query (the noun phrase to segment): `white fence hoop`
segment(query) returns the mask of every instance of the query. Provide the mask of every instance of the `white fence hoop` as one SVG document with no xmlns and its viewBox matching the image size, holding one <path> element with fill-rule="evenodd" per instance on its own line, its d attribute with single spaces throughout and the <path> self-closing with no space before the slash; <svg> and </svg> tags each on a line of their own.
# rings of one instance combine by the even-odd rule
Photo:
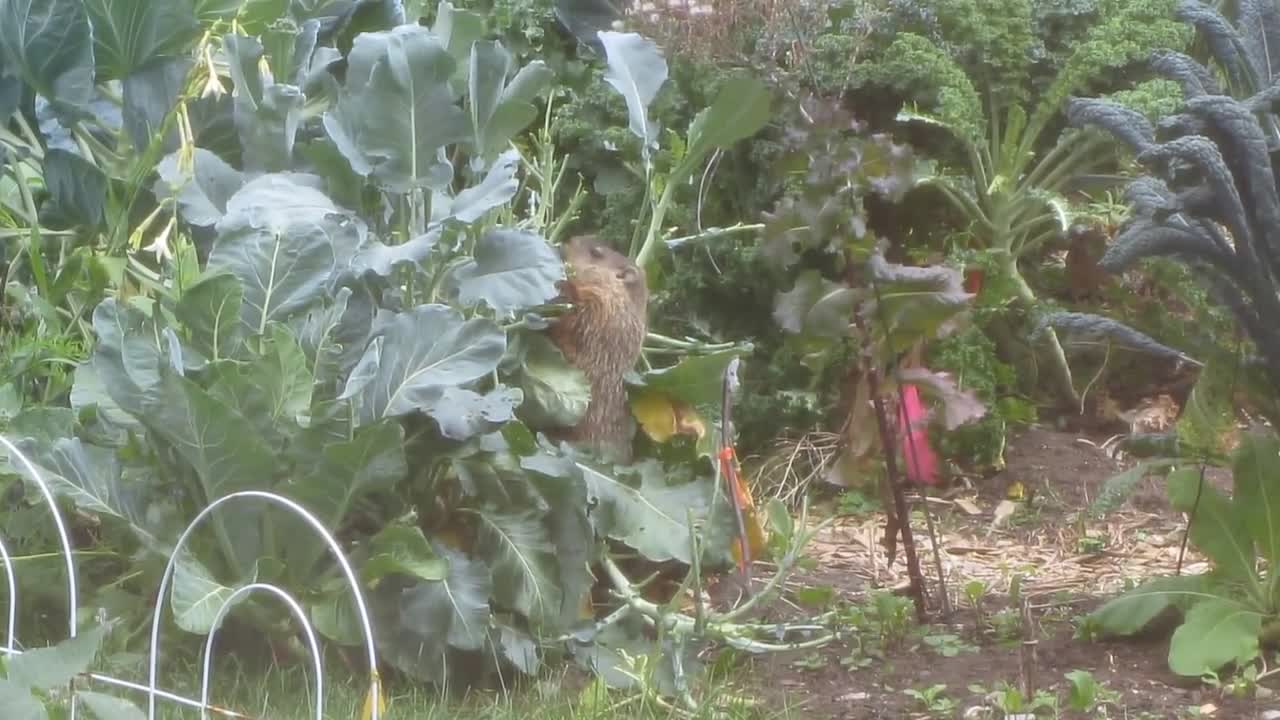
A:
<svg viewBox="0 0 1280 720">
<path fill-rule="evenodd" d="M 320 538 L 341 568 L 354 598 L 369 665 L 370 720 L 379 720 L 381 691 L 371 617 L 356 574 L 337 541 L 318 519 L 298 503 L 275 493 L 259 490 L 245 490 L 217 498 L 201 511 L 184 530 L 169 554 L 152 617 L 147 684 L 142 684 L 94 672 L 83 675 L 98 683 L 147 694 L 147 720 L 156 720 L 157 699 L 201 710 L 203 719 L 212 713 L 223 717 L 248 718 L 252 716 L 210 704 L 209 700 L 213 650 L 220 626 L 240 598 L 256 592 L 265 592 L 279 599 L 299 622 L 307 641 L 315 677 L 315 718 L 323 720 L 323 664 L 318 637 L 301 604 L 284 589 L 268 583 L 251 583 L 235 589 L 218 608 L 202 651 L 201 694 L 198 700 L 158 688 L 158 669 L 160 622 L 179 553 L 183 550 L 190 536 L 213 511 L 234 500 L 264 500 L 303 519 Z M 77 637 L 78 587 L 75 560 L 65 520 L 57 506 L 55 494 L 35 463 L 9 439 L 0 434 L 0 443 L 26 479 L 37 486 L 54 521 L 67 575 L 68 619 L 69 638 Z M 0 561 L 4 566 L 7 588 L 7 632 L 0 654 L 20 655 L 17 633 L 18 586 L 16 570 L 11 553 L 0 536 Z M 77 707 L 75 683 L 71 683 L 70 718 L 75 720 Z"/>
</svg>

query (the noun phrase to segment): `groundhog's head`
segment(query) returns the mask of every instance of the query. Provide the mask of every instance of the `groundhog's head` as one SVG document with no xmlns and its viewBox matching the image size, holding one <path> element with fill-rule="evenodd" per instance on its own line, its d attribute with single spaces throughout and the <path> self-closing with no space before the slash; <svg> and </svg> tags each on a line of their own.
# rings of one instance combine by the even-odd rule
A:
<svg viewBox="0 0 1280 720">
<path fill-rule="evenodd" d="M 633 311 L 643 311 L 647 305 L 648 295 L 645 273 L 627 257 L 609 247 L 593 235 L 574 236 L 561 245 L 561 255 L 568 265 L 568 290 L 571 294 L 570 299 L 576 302 L 588 302 L 597 301 L 612 305 L 625 298 Z"/>
</svg>

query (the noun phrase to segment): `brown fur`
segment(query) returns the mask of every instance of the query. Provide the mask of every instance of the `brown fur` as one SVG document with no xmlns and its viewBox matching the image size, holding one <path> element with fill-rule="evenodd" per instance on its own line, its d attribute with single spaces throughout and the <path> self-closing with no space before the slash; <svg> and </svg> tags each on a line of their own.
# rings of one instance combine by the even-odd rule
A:
<svg viewBox="0 0 1280 720">
<path fill-rule="evenodd" d="M 563 299 L 574 304 L 574 308 L 556 322 L 550 330 L 550 337 L 571 365 L 583 371 L 590 383 L 591 398 L 587 411 L 576 426 L 557 434 L 564 439 L 587 446 L 616 461 L 630 463 L 633 426 L 622 376 L 636 364 L 647 330 L 647 310 L 648 294 L 645 273 L 624 255 L 609 248 L 594 236 L 575 236 L 561 245 L 561 253 L 568 266 L 568 278 L 560 287 Z"/>
</svg>

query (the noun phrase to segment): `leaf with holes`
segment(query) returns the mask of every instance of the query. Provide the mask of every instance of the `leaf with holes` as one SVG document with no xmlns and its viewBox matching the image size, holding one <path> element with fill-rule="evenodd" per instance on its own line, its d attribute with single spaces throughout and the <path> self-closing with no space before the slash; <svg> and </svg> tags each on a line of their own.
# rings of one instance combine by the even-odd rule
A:
<svg viewBox="0 0 1280 720">
<path fill-rule="evenodd" d="M 545 303 L 558 295 L 557 283 L 565 278 L 564 264 L 557 252 L 541 237 L 532 233 L 506 228 L 495 228 L 487 232 L 477 241 L 473 259 L 467 261 L 456 270 L 453 279 L 461 302 L 469 306 L 483 301 L 500 316 L 506 316 L 517 310 Z"/>
</svg>

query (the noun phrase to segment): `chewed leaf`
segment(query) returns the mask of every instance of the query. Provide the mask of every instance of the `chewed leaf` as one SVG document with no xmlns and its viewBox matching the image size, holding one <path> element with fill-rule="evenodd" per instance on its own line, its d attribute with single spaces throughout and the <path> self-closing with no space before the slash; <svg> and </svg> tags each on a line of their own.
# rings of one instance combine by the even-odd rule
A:
<svg viewBox="0 0 1280 720">
<path fill-rule="evenodd" d="M 557 283 L 565 277 L 564 264 L 556 251 L 541 237 L 532 233 L 506 228 L 495 228 L 488 231 L 477 241 L 474 256 L 456 270 L 453 279 L 457 286 L 459 300 L 466 305 L 472 305 L 482 301 L 501 316 L 546 302 L 557 295 Z"/>
</svg>

